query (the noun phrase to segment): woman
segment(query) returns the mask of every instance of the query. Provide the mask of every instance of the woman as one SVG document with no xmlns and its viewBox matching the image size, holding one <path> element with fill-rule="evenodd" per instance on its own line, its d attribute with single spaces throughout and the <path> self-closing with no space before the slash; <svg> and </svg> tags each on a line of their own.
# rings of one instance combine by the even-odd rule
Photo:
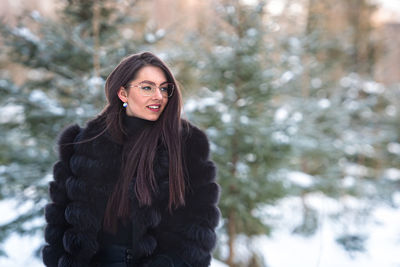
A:
<svg viewBox="0 0 400 267">
<path fill-rule="evenodd" d="M 181 118 L 181 95 L 175 79 L 165 63 L 149 52 L 132 55 L 122 60 L 106 80 L 105 91 L 108 104 L 96 118 L 88 122 L 84 129 L 75 124 L 64 130 L 58 141 L 60 159 L 54 166 L 54 180 L 50 184 L 49 192 L 52 202 L 46 206 L 45 213 L 46 220 L 45 239 L 48 244 L 43 248 L 43 260 L 46 266 L 98 266 L 113 267 L 132 266 L 167 267 L 190 266 L 194 267 L 209 266 L 216 239 L 215 228 L 218 224 L 220 213 L 217 207 L 219 188 L 215 181 L 216 168 L 209 158 L 209 146 L 207 138 L 202 131 Z"/>
</svg>

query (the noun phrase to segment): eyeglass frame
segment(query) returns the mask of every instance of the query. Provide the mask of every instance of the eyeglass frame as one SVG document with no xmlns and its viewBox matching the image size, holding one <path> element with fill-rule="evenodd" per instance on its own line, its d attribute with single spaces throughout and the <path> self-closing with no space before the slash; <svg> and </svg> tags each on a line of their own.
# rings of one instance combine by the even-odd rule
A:
<svg viewBox="0 0 400 267">
<path fill-rule="evenodd" d="M 143 90 L 141 86 L 142 83 L 146 83 L 150 85 L 152 88 L 153 89 L 154 87 L 154 90 L 152 90 L 152 93 L 148 95 L 145 95 L 141 94 L 144 96 L 150 96 L 154 95 L 155 91 L 155 88 L 158 88 L 162 95 L 161 87 L 166 84 L 171 85 L 172 85 L 172 87 L 171 94 L 166 96 L 169 98 L 173 96 L 175 89 L 175 84 L 170 82 L 165 82 L 163 83 L 159 86 L 157 86 L 154 82 L 150 81 L 142 81 L 137 84 L 133 85 L 124 86 L 125 89 L 134 87 L 138 87 L 142 90 Z"/>
</svg>

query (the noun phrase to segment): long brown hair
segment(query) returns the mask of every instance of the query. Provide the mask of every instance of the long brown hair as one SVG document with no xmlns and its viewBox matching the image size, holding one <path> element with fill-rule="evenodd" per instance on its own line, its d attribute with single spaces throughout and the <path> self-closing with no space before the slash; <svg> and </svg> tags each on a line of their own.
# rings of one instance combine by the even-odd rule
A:
<svg viewBox="0 0 400 267">
<path fill-rule="evenodd" d="M 140 206 L 148 206 L 152 204 L 152 197 L 158 190 L 153 168 L 153 164 L 155 157 L 158 143 L 160 142 L 167 148 L 169 159 L 169 201 L 168 205 L 170 212 L 174 208 L 184 205 L 185 184 L 180 133 L 181 129 L 181 94 L 177 82 L 169 69 L 163 61 L 150 52 L 145 52 L 131 55 L 123 59 L 107 78 L 105 86 L 105 92 L 108 103 L 100 116 L 105 118 L 106 128 L 116 141 L 123 144 L 122 161 L 120 176 L 108 201 L 104 219 L 104 229 L 115 233 L 118 218 L 128 219 L 130 210 L 129 195 L 129 185 L 135 175 L 136 177 L 134 190 Z M 152 127 L 146 127 L 133 143 L 126 138 L 122 123 L 123 111 L 122 102 L 116 94 L 121 87 L 127 88 L 127 84 L 136 78 L 138 71 L 143 67 L 148 65 L 158 67 L 164 72 L 168 82 L 175 83 L 175 90 L 161 115 Z"/>
</svg>

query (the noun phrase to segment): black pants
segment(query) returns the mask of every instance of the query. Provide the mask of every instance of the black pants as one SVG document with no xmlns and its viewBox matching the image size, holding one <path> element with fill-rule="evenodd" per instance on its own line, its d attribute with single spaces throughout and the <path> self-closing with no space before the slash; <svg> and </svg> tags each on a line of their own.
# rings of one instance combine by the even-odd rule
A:
<svg viewBox="0 0 400 267">
<path fill-rule="evenodd" d="M 132 261 L 132 257 L 131 250 L 123 246 L 111 245 L 104 248 L 99 251 L 95 258 L 95 266 L 102 267 L 135 267 Z M 168 254 L 159 254 L 152 259 L 146 266 L 151 267 L 192 267 L 187 264 L 181 259 L 175 255 Z"/>
</svg>

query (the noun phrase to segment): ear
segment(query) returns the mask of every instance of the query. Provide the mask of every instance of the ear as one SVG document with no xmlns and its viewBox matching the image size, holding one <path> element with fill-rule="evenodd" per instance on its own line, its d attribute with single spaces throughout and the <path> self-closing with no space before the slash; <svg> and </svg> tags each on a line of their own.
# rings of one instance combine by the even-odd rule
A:
<svg viewBox="0 0 400 267">
<path fill-rule="evenodd" d="M 128 94 L 125 88 L 121 86 L 120 89 L 119 89 L 117 94 L 121 101 L 123 102 L 127 102 Z"/>
</svg>

